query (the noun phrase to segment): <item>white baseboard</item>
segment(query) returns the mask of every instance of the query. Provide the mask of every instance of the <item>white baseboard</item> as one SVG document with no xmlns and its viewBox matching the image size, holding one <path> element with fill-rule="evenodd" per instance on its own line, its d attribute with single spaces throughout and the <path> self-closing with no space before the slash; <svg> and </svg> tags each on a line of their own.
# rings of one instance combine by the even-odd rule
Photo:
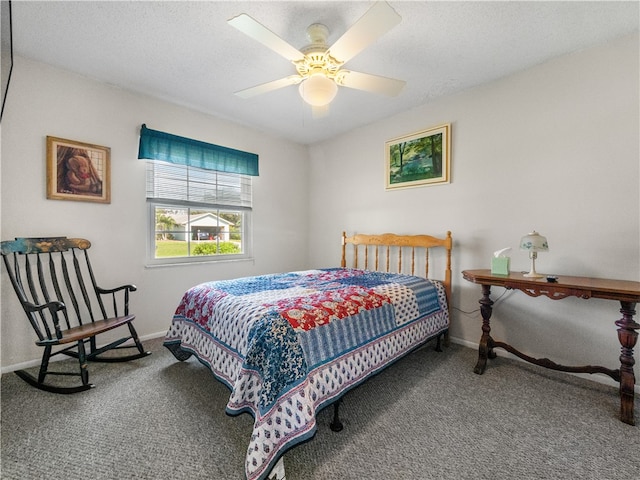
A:
<svg viewBox="0 0 640 480">
<path fill-rule="evenodd" d="M 2 375 L 19 370 L 40 366 L 41 362 L 40 358 L 19 363 L 0 368 L 0 375 Z M 166 330 L 150 334 L 139 337 L 141 341 L 144 341 L 162 337 L 166 334 Z M 55 362 L 64 360 L 69 358 L 68 356 L 60 355 L 51 358 L 50 363 L 55 363 Z M 128 342 L 123 345 L 126 345 L 133 342 Z M 99 349 L 102 345 L 98 345 Z"/>
<path fill-rule="evenodd" d="M 163 337 L 167 334 L 166 328 L 165 330 L 158 332 L 142 336 L 140 336 L 140 340 L 144 341 L 153 339 Z"/>
<path fill-rule="evenodd" d="M 605 375 L 593 374 L 576 374 L 568 372 L 563 372 L 599 383 L 619 388 L 619 384 L 609 377 Z M 4 367 L 0 370 L 0 375 L 18 370 L 39 366 L 41 361 L 40 359 L 36 359 Z M 463 346 L 477 350 L 480 344 L 456 337 L 450 336 L 450 341 Z M 499 356 L 525 362 L 522 359 L 502 349 L 498 348 L 493 351 Z M 145 335 L 139 337 L 143 341 L 150 340 L 162 337 L 166 334 L 165 330 Z M 63 360 L 69 357 L 59 356 L 61 357 L 54 357 L 51 362 Z M 636 384 L 634 389 L 637 394 L 640 394 L 640 385 Z"/>
<path fill-rule="evenodd" d="M 618 388 L 620 384 L 608 376 L 603 374 L 579 374 L 568 372 L 562 372 L 588 380 Z M 457 344 L 477 350 L 479 348 L 479 344 L 455 337 L 451 336 L 450 341 Z M 493 351 L 499 356 L 520 361 L 527 364 L 524 360 L 500 348 L 497 348 Z M 636 384 L 633 390 L 638 394 L 640 394 L 640 385 Z"/>
</svg>

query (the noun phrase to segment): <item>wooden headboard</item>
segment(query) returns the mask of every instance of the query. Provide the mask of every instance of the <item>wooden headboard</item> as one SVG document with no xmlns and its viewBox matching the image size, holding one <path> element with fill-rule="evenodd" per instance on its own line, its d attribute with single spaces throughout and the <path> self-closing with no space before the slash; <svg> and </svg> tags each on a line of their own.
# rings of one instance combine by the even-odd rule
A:
<svg viewBox="0 0 640 480">
<path fill-rule="evenodd" d="M 451 261 L 452 239 L 451 232 L 448 231 L 445 238 L 439 238 L 428 235 L 399 235 L 388 233 L 377 235 L 358 234 L 348 237 L 344 231 L 342 237 L 342 252 L 341 267 L 345 268 L 347 264 L 347 245 L 353 245 L 352 268 L 360 268 L 379 271 L 390 272 L 397 265 L 396 273 L 405 273 L 413 275 L 421 275 L 421 272 L 416 273 L 416 267 L 418 263 L 424 266 L 424 277 L 429 278 L 429 248 L 444 247 L 446 251 L 446 264 L 443 278 L 439 280 L 444 284 L 449 303 L 451 299 Z M 410 271 L 403 272 L 403 267 L 408 270 L 410 265 Z"/>
</svg>

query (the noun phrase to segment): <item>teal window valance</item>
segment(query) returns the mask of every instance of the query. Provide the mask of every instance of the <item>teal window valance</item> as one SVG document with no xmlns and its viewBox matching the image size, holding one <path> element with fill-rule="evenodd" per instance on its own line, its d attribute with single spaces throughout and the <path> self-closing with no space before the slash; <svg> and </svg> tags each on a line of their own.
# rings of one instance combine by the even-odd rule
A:
<svg viewBox="0 0 640 480">
<path fill-rule="evenodd" d="M 258 176 L 258 155 L 251 153 L 233 149 L 154 130 L 148 128 L 143 123 L 140 134 L 139 150 L 138 159 L 160 160 L 176 164 L 189 166 L 203 169 L 254 176 Z"/>
</svg>

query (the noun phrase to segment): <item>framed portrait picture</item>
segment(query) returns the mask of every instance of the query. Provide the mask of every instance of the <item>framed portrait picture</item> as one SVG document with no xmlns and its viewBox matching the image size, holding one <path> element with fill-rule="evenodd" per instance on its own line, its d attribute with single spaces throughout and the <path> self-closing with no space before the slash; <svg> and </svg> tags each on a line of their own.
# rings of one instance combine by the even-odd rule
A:
<svg viewBox="0 0 640 480">
<path fill-rule="evenodd" d="M 385 161 L 386 189 L 390 190 L 402 188 L 450 183 L 450 158 L 451 124 L 446 124 L 390 140 L 385 143 Z"/>
<path fill-rule="evenodd" d="M 110 203 L 110 148 L 71 140 L 47 136 L 46 159 L 47 183 L 47 198 L 51 199 L 106 203 Z"/>
</svg>

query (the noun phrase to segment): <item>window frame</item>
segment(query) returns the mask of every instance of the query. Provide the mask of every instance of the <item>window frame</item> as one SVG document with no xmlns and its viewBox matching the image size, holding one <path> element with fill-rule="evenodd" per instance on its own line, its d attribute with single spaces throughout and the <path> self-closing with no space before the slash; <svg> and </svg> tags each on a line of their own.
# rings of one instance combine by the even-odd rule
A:
<svg viewBox="0 0 640 480">
<path fill-rule="evenodd" d="M 173 199 L 146 197 L 147 207 L 147 245 L 146 266 L 180 265 L 244 261 L 253 261 L 252 225 L 252 199 L 249 206 L 219 203 L 212 203 Z M 176 257 L 156 257 L 156 212 L 158 208 L 188 210 L 202 210 L 209 211 L 217 215 L 217 212 L 227 212 L 242 215 L 241 242 L 243 253 L 233 254 L 191 255 L 191 238 L 187 238 L 188 246 L 187 255 Z M 156 169 L 147 165 L 145 169 L 145 182 L 154 181 Z M 235 173 L 219 172 L 225 175 L 230 175 L 247 178 L 239 178 L 241 184 L 247 180 L 251 180 L 250 176 Z M 160 163 L 166 162 L 154 160 L 147 160 L 147 162 Z M 252 198 L 253 182 L 249 182 Z M 185 175 L 188 183 L 189 175 Z M 146 195 L 149 195 L 148 185 Z M 187 166 L 182 166 L 188 168 L 195 168 Z"/>
</svg>

